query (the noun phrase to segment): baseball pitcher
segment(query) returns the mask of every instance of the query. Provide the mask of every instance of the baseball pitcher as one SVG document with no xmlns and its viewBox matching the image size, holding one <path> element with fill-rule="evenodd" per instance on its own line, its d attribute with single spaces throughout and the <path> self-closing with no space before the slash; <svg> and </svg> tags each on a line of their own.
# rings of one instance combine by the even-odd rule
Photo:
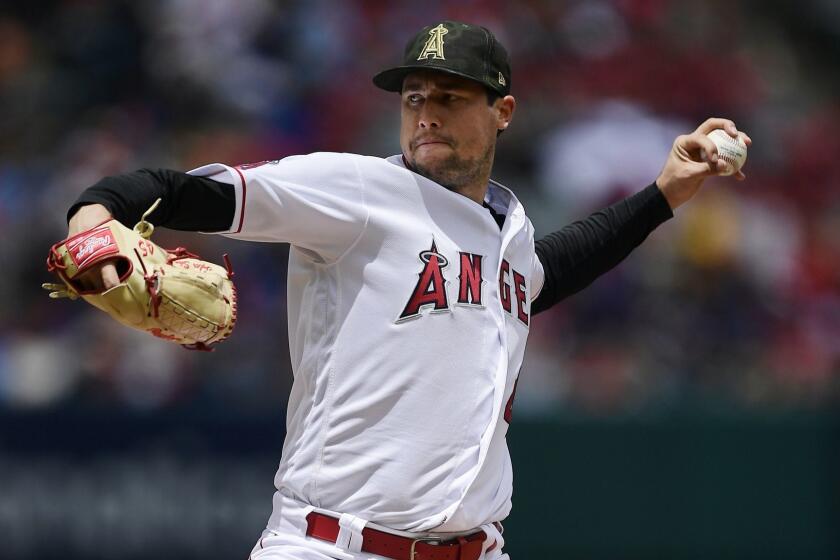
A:
<svg viewBox="0 0 840 560">
<path fill-rule="evenodd" d="M 424 28 L 407 45 L 401 65 L 376 74 L 373 84 L 397 95 L 401 107 L 400 154 L 385 159 L 345 153 L 318 153 L 238 166 L 215 163 L 190 171 L 146 170 L 105 178 L 83 193 L 69 211 L 69 235 L 53 260 L 69 291 L 90 297 L 115 293 L 106 311 L 124 315 L 125 307 L 140 305 L 143 329 L 162 328 L 146 321 L 168 301 L 160 295 L 172 275 L 130 247 L 112 247 L 102 238 L 101 225 L 147 223 L 182 230 L 214 232 L 241 240 L 289 243 L 288 304 L 289 340 L 294 377 L 287 413 L 287 433 L 276 478 L 272 514 L 250 557 L 255 560 L 393 559 L 398 560 L 505 559 L 501 524 L 511 509 L 512 467 L 505 439 L 532 316 L 580 290 L 624 258 L 699 189 L 705 179 L 725 172 L 708 132 L 718 129 L 751 143 L 729 120 L 712 117 L 691 133 L 677 138 L 658 179 L 633 196 L 536 241 L 532 225 L 513 191 L 491 179 L 497 137 L 512 123 L 516 106 L 507 51 L 487 28 L 446 20 Z M 210 322 L 194 303 L 169 303 L 191 325 L 213 323 L 187 342 L 208 345 L 230 332 L 230 313 Z M 216 267 L 216 291 L 204 288 L 198 300 L 233 300 L 223 269 Z M 133 270 L 141 278 L 131 290 L 124 288 Z M 85 258 L 76 263 L 81 239 Z M 142 219 L 157 198 L 162 202 Z"/>
</svg>

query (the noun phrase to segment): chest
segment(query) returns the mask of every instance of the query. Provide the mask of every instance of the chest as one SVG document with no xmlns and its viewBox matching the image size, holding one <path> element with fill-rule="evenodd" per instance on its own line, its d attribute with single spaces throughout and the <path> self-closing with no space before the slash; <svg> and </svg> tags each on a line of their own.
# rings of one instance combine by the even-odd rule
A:
<svg viewBox="0 0 840 560">
<path fill-rule="evenodd" d="M 421 192 L 412 200 L 392 200 L 380 206 L 372 204 L 367 233 L 357 248 L 358 269 L 362 271 L 364 288 L 373 291 L 385 307 L 391 319 L 396 323 L 432 318 L 438 314 L 470 315 L 489 311 L 500 311 L 526 329 L 530 320 L 531 266 L 533 259 L 533 240 L 530 224 L 521 212 L 509 214 L 501 231 L 488 210 L 476 204 L 472 207 L 425 199 Z"/>
</svg>

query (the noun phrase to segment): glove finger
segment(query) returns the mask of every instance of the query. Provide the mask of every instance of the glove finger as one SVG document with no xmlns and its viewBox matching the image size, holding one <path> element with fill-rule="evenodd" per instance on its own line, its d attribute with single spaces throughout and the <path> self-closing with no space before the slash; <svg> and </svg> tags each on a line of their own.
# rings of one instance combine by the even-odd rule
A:
<svg viewBox="0 0 840 560">
<path fill-rule="evenodd" d="M 66 285 L 53 283 L 43 283 L 42 288 L 50 291 L 49 297 L 53 299 L 70 298 L 68 299 L 74 300 L 78 298 L 77 294 L 69 289 Z"/>
<path fill-rule="evenodd" d="M 70 292 L 64 291 L 53 291 L 47 295 L 52 299 L 60 299 L 64 298 L 75 299 L 75 294 L 71 294 Z"/>
<path fill-rule="evenodd" d="M 120 284 L 119 274 L 118 274 L 114 259 L 110 259 L 92 266 L 74 278 L 74 282 L 84 291 L 89 292 L 102 292 Z"/>
</svg>

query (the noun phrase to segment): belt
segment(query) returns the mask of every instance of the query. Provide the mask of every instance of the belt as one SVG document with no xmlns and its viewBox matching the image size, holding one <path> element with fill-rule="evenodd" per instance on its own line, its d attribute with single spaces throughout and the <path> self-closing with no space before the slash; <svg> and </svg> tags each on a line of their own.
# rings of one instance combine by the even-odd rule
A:
<svg viewBox="0 0 840 560">
<path fill-rule="evenodd" d="M 483 530 L 464 536 L 451 538 L 439 537 L 423 537 L 413 538 L 392 534 L 366 526 L 362 531 L 363 541 L 361 551 L 382 556 L 396 560 L 478 560 L 482 553 L 482 545 L 487 536 Z M 336 543 L 340 529 L 338 519 L 318 512 L 312 512 L 307 515 L 307 535 L 321 540 Z"/>
</svg>

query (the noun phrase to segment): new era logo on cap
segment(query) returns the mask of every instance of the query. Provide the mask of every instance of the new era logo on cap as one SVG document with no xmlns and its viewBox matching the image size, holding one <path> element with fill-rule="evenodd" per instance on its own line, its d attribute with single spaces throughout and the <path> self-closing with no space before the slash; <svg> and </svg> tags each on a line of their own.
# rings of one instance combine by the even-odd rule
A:
<svg viewBox="0 0 840 560">
<path fill-rule="evenodd" d="M 510 94 L 510 65 L 507 51 L 489 30 L 482 27 L 454 21 L 445 21 L 434 25 L 425 27 L 410 40 L 405 49 L 402 65 L 381 72 L 372 78 L 376 86 L 388 91 L 401 92 L 404 77 L 411 72 L 424 69 L 440 71 L 464 77 L 478 82 L 502 95 Z"/>
</svg>

